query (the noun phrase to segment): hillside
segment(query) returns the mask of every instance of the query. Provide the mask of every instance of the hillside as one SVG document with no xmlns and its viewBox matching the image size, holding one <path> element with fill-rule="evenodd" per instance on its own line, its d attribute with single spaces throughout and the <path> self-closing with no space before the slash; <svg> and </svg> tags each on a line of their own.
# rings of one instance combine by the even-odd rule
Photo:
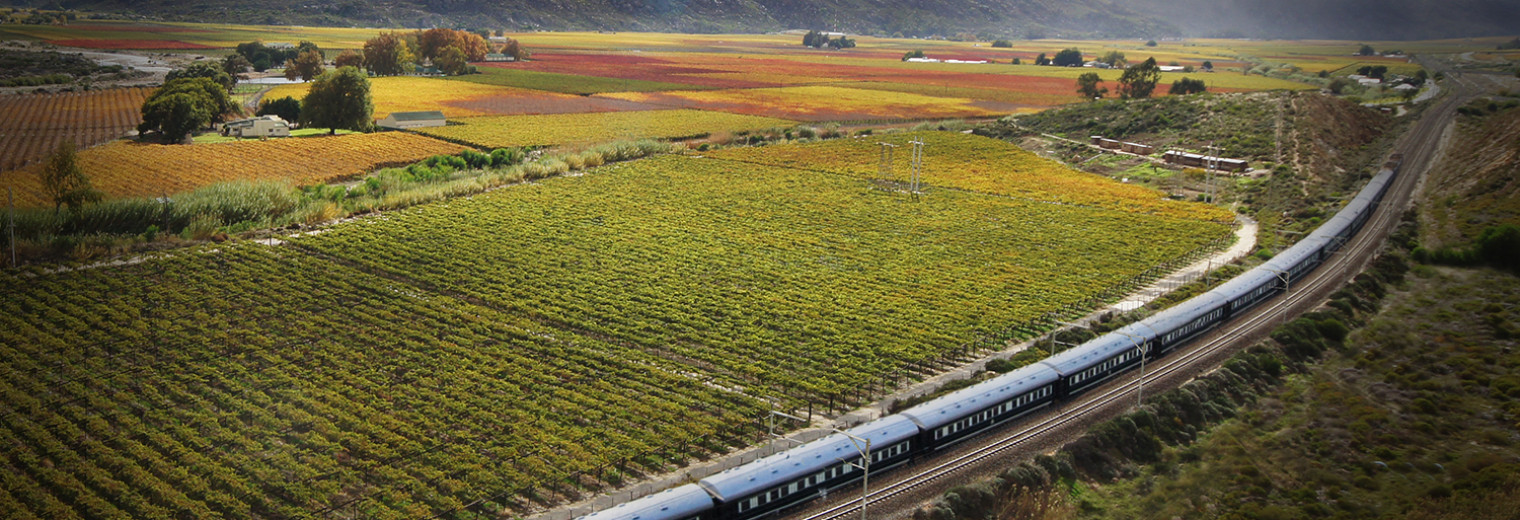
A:
<svg viewBox="0 0 1520 520">
<path fill-rule="evenodd" d="M 1495 226 L 1520 224 L 1520 198 L 1515 195 L 1520 186 L 1516 181 L 1520 176 L 1520 109 L 1514 108 L 1519 99 L 1500 97 L 1494 100 L 1479 100 L 1466 107 L 1458 120 L 1457 133 L 1451 140 L 1453 149 L 1443 156 L 1439 167 L 1433 168 L 1425 186 L 1425 201 L 1422 207 L 1424 222 L 1422 245 L 1434 249 L 1465 243 L 1477 238 L 1484 229 Z"/>
<path fill-rule="evenodd" d="M 334 26 L 430 27 L 447 26 L 525 30 L 624 30 L 698 32 L 753 32 L 813 28 L 868 34 L 922 36 L 974 33 L 997 37 L 1135 37 L 1208 36 L 1398 40 L 1514 34 L 1510 21 L 1520 18 L 1520 3 L 1513 0 L 1462 0 L 1436 3 L 1419 0 L 1292 0 L 1286 1 L 1246 0 L 1120 1 L 1110 0 L 984 0 L 973 2 L 942 0 L 874 0 L 867 2 L 792 0 L 403 0 L 302 2 L 294 0 L 211 0 L 189 4 L 170 0 L 21 0 L 14 5 L 72 8 L 164 20 Z"/>
</svg>

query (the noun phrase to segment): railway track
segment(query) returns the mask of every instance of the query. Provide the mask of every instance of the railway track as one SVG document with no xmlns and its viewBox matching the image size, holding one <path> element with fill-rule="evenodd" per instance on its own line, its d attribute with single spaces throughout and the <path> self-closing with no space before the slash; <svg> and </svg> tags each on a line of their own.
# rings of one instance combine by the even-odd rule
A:
<svg viewBox="0 0 1520 520">
<path fill-rule="evenodd" d="M 1084 424 L 1120 413 L 1134 403 L 1144 386 L 1172 388 L 1227 359 L 1229 355 L 1261 339 L 1289 317 L 1311 309 L 1370 262 L 1408 206 L 1416 186 L 1440 148 L 1441 137 L 1457 107 L 1473 95 L 1475 89 L 1457 73 L 1453 74 L 1452 93 L 1427 110 L 1412 128 L 1396 141 L 1395 150 L 1403 151 L 1404 161 L 1399 176 L 1370 220 L 1354 238 L 1301 281 L 1291 282 L 1289 292 L 1255 307 L 1248 315 L 1228 323 L 1135 373 L 1127 374 L 1064 406 L 1013 423 L 1014 431 L 994 431 L 963 446 L 879 479 L 887 484 L 868 492 L 868 511 L 890 511 L 871 515 L 880 518 L 909 515 L 916 506 L 952 485 L 952 477 L 968 477 L 1004 458 L 1031 454 L 1026 448 L 1039 449 L 1054 437 L 1085 430 Z M 860 498 L 842 499 L 852 495 L 847 489 L 837 491 L 837 499 L 792 516 L 802 520 L 833 520 L 860 514 Z"/>
</svg>

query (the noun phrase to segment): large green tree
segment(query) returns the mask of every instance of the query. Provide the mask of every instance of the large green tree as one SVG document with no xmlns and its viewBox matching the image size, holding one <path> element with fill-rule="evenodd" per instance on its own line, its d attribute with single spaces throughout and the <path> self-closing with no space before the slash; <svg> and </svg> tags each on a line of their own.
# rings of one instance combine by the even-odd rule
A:
<svg viewBox="0 0 1520 520">
<path fill-rule="evenodd" d="M 1153 56 L 1142 63 L 1128 67 L 1121 76 L 1119 80 L 1119 92 L 1121 99 L 1142 99 L 1150 97 L 1161 77 L 1160 70 Z"/>
<path fill-rule="evenodd" d="M 167 82 L 147 99 L 142 108 L 143 121 L 138 128 L 140 133 L 159 132 L 164 142 L 176 142 L 194 130 L 222 120 L 223 116 L 237 109 L 222 85 L 208 78 L 195 77 L 175 79 Z"/>
<path fill-rule="evenodd" d="M 1076 48 L 1068 48 L 1059 52 L 1053 57 L 1052 62 L 1055 66 L 1066 66 L 1081 65 L 1083 62 L 1083 56 L 1080 50 Z"/>
<path fill-rule="evenodd" d="M 166 81 L 170 81 L 183 78 L 193 78 L 200 77 L 210 79 L 223 86 L 223 88 L 230 91 L 235 84 L 236 78 L 229 73 L 218 63 L 207 61 L 200 61 L 192 64 L 185 68 L 171 71 L 166 75 Z"/>
<path fill-rule="evenodd" d="M 1079 76 L 1077 80 L 1077 91 L 1081 94 L 1084 99 L 1093 100 L 1100 98 L 1108 92 L 1108 88 L 1100 86 L 1103 81 L 1097 73 L 1093 72 L 1088 72 Z"/>
<path fill-rule="evenodd" d="M 38 173 L 44 191 L 55 203 L 55 213 L 61 208 L 67 206 L 71 212 L 76 211 L 85 204 L 97 202 L 103 198 L 102 193 L 93 188 L 89 179 L 78 163 L 74 141 L 64 140 L 49 157 L 48 161 Z"/>
<path fill-rule="evenodd" d="M 301 104 L 300 122 L 303 127 L 328 127 L 331 134 L 335 134 L 337 129 L 365 130 L 370 127 L 373 109 L 369 80 L 365 73 L 354 67 L 344 67 L 321 74 L 315 79 Z"/>
</svg>

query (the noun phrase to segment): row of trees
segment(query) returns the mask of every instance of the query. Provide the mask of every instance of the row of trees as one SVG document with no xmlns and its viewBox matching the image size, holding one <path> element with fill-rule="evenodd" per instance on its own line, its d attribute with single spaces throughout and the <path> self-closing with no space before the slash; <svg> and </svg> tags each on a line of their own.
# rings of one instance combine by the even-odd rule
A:
<svg viewBox="0 0 1520 520">
<path fill-rule="evenodd" d="M 805 34 L 802 45 L 813 48 L 820 48 L 827 47 L 835 49 L 852 48 L 856 46 L 856 42 L 842 35 L 836 38 L 831 39 L 827 34 L 814 30 Z"/>
<path fill-rule="evenodd" d="M 364 130 L 369 128 L 373 110 L 368 75 L 352 65 L 318 73 L 303 100 L 288 98 L 267 101 L 260 109 L 258 115 L 273 114 L 308 127 L 329 128 L 332 134 L 338 129 Z M 163 142 L 180 142 L 197 129 L 208 127 L 238 112 L 224 85 L 211 78 L 195 76 L 170 79 L 147 99 L 142 108 L 143 121 L 137 129 L 143 134 L 157 133 Z"/>
<path fill-rule="evenodd" d="M 1145 62 L 1126 68 L 1119 79 L 1118 94 L 1121 99 L 1141 99 L 1151 97 L 1161 77 L 1160 69 L 1153 58 L 1148 58 Z M 1107 87 L 1102 86 L 1103 80 L 1097 72 L 1089 72 L 1079 76 L 1077 80 L 1077 91 L 1084 99 L 1100 99 L 1108 93 Z M 1207 86 L 1202 79 L 1182 78 L 1172 83 L 1169 93 L 1173 95 L 1182 95 L 1206 92 Z"/>
</svg>

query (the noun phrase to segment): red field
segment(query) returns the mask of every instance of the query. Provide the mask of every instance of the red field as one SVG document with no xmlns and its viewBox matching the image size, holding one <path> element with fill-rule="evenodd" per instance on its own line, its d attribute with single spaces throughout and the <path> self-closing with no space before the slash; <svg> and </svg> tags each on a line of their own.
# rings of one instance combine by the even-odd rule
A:
<svg viewBox="0 0 1520 520">
<path fill-rule="evenodd" d="M 49 94 L 31 94 L 0 96 L 0 171 L 7 171 L 44 159 L 60 142 L 71 141 L 82 148 L 119 137 L 135 128 L 141 121 L 140 107 L 152 89 L 132 88 Z"/>
</svg>

